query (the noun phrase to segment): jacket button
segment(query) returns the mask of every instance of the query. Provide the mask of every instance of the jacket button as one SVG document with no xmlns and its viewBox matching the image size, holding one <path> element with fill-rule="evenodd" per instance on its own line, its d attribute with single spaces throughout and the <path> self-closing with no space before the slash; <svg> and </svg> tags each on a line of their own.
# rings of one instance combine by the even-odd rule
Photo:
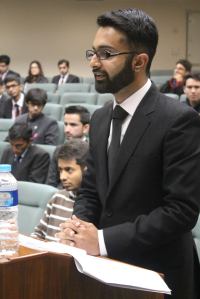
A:
<svg viewBox="0 0 200 299">
<path fill-rule="evenodd" d="M 112 210 L 108 210 L 106 214 L 107 217 L 111 217 L 113 214 Z"/>
</svg>

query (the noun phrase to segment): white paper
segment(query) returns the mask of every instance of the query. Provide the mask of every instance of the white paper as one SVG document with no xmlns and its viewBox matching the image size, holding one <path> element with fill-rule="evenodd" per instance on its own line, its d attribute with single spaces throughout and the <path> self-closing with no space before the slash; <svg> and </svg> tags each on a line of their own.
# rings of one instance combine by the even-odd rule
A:
<svg viewBox="0 0 200 299">
<path fill-rule="evenodd" d="M 69 246 L 56 242 L 46 242 L 30 237 L 25 236 L 20 234 L 19 239 L 20 245 L 33 249 L 57 253 L 65 253 L 69 254 L 74 257 L 75 261 L 78 271 L 89 276 L 107 284 L 119 287 L 149 291 L 161 293 L 171 294 L 170 290 L 160 275 L 156 272 L 145 269 L 116 261 L 109 259 L 87 255 L 86 251 L 84 250 Z"/>
</svg>

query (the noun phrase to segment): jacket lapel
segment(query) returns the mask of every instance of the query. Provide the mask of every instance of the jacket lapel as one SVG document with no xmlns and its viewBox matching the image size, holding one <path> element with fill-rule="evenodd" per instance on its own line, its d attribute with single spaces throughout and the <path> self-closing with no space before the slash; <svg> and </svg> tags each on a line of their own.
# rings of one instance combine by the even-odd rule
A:
<svg viewBox="0 0 200 299">
<path fill-rule="evenodd" d="M 113 187 L 116 183 L 120 176 L 123 170 L 126 166 L 130 158 L 134 153 L 140 141 L 151 123 L 151 118 L 149 117 L 151 113 L 155 110 L 155 105 L 158 94 L 156 89 L 153 85 L 143 99 L 136 110 L 128 127 L 121 145 L 119 153 L 119 157 L 118 162 L 115 168 L 114 174 L 111 179 L 108 190 L 107 195 L 108 196 Z"/>
</svg>

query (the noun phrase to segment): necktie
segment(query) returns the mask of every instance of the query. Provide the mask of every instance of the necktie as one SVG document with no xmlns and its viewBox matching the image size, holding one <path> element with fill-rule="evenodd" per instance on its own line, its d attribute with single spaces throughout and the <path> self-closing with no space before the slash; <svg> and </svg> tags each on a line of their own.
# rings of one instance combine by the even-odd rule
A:
<svg viewBox="0 0 200 299">
<path fill-rule="evenodd" d="M 18 117 L 20 113 L 19 109 L 19 105 L 17 104 L 13 105 L 15 106 L 15 117 Z"/>
<path fill-rule="evenodd" d="M 109 177 L 110 179 L 113 173 L 113 170 L 117 162 L 117 157 L 119 152 L 120 146 L 121 130 L 122 124 L 124 120 L 127 116 L 128 114 L 121 106 L 117 105 L 116 105 L 114 111 L 113 109 L 113 113 L 112 118 L 113 118 L 112 125 L 112 137 L 110 145 L 108 151 L 108 167 Z"/>
<path fill-rule="evenodd" d="M 64 76 L 61 76 L 60 84 L 63 84 L 64 82 Z"/>
</svg>

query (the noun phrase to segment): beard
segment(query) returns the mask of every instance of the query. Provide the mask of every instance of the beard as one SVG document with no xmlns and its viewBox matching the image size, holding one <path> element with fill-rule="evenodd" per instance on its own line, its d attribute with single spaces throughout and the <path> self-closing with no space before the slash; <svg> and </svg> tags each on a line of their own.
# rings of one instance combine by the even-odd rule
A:
<svg viewBox="0 0 200 299">
<path fill-rule="evenodd" d="M 132 69 L 132 64 L 131 66 L 132 58 L 134 57 L 128 57 L 123 68 L 119 73 L 114 76 L 115 77 L 110 78 L 106 72 L 103 72 L 96 70 L 97 72 L 102 74 L 105 78 L 104 80 L 95 80 L 95 88 L 97 92 L 102 93 L 110 93 L 114 94 L 116 93 L 123 88 L 127 86 L 134 81 L 135 77 L 135 73 Z M 95 74 L 95 69 L 94 72 Z"/>
</svg>

